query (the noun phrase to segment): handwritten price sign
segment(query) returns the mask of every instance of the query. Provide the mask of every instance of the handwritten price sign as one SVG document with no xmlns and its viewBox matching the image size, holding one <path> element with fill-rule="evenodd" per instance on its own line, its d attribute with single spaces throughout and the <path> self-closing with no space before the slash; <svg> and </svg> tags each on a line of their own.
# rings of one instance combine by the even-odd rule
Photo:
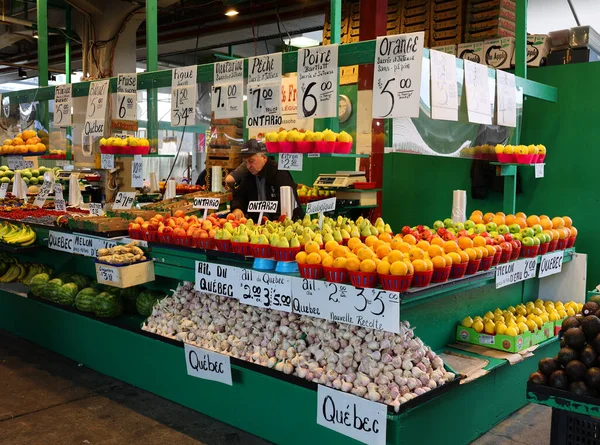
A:
<svg viewBox="0 0 600 445">
<path fill-rule="evenodd" d="M 71 109 L 72 107 L 72 84 L 66 84 L 64 85 L 56 85 L 55 90 L 54 113 L 54 126 L 59 127 L 69 127 L 72 123 Z"/>
<path fill-rule="evenodd" d="M 119 283 L 119 276 L 118 271 L 114 267 L 102 265 L 98 265 L 97 270 L 97 281 L 107 283 Z"/>
<path fill-rule="evenodd" d="M 103 80 L 90 83 L 90 85 L 86 111 L 86 117 L 83 135 L 86 136 L 103 136 L 106 111 L 106 105 L 108 97 L 109 81 L 107 80 Z"/>
<path fill-rule="evenodd" d="M 142 159 L 141 155 L 135 155 L 132 163 L 132 167 L 131 186 L 137 188 L 143 187 L 143 166 Z"/>
<path fill-rule="evenodd" d="M 54 187 L 55 199 L 54 203 L 55 207 L 55 210 L 60 211 L 66 211 L 66 205 L 63 194 L 63 189 L 61 184 L 57 183 L 55 183 Z"/>
<path fill-rule="evenodd" d="M 505 264 L 498 265 L 496 269 L 496 288 L 499 288 L 522 281 L 536 277 L 537 257 L 535 258 L 527 258 Z"/>
<path fill-rule="evenodd" d="M 291 301 L 291 279 L 289 276 L 267 273 L 246 269 L 242 269 L 240 274 L 241 284 L 237 294 L 240 302 L 254 306 L 280 310 L 286 312 L 292 312 Z"/>
<path fill-rule="evenodd" d="M 547 277 L 548 276 L 562 272 L 562 267 L 564 256 L 564 250 L 559 250 L 557 251 L 543 255 L 541 259 L 539 274 L 539 278 Z"/>
<path fill-rule="evenodd" d="M 280 153 L 278 160 L 278 170 L 302 171 L 303 165 L 303 155 L 300 153 Z"/>
<path fill-rule="evenodd" d="M 136 192 L 119 192 L 116 197 L 113 207 L 116 211 L 118 209 L 122 210 L 125 209 L 130 209 L 132 206 L 135 198 Z"/>
<path fill-rule="evenodd" d="M 213 111 L 216 119 L 221 119 L 243 117 L 243 82 L 238 82 L 236 83 L 232 83 L 213 86 L 211 101 Z"/>
<path fill-rule="evenodd" d="M 321 47 L 306 48 L 299 51 L 297 68 L 298 72 L 298 90 L 300 94 L 300 103 L 297 110 L 299 118 L 314 118 L 337 117 L 338 109 L 337 100 L 338 92 L 338 45 L 329 45 Z"/>
<path fill-rule="evenodd" d="M 89 207 L 90 215 L 97 216 L 102 216 L 104 213 L 103 207 L 101 203 L 89 203 Z"/>
</svg>

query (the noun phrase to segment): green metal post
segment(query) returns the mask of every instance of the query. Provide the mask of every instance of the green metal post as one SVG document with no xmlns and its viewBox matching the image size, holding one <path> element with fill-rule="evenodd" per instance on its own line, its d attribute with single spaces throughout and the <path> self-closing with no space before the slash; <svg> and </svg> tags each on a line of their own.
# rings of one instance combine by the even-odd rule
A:
<svg viewBox="0 0 600 445">
<path fill-rule="evenodd" d="M 48 25 L 47 0 L 37 0 L 37 9 L 38 55 L 38 85 L 41 87 L 48 86 Z M 49 130 L 48 101 L 40 101 L 40 108 L 42 120 L 42 124 L 45 130 Z"/>
<path fill-rule="evenodd" d="M 516 5 L 516 27 L 515 50 L 515 75 L 523 78 L 527 78 L 527 61 L 526 57 L 527 53 L 527 10 L 528 0 L 517 0 Z"/>
<path fill-rule="evenodd" d="M 157 0 L 146 0 L 146 50 L 147 54 L 146 58 L 147 68 L 147 72 L 158 71 L 158 47 L 157 24 Z M 151 153 L 158 153 L 158 93 L 156 88 L 150 88 L 147 93 L 148 135 L 147 135 L 151 145 Z"/>
<path fill-rule="evenodd" d="M 330 12 L 331 44 L 340 44 L 341 40 L 341 20 L 342 0 L 331 0 L 330 5 Z M 324 126 L 335 132 L 339 131 L 339 121 L 337 115 L 339 106 L 339 94 L 335 101 L 338 102 L 338 106 L 336 106 L 336 118 L 327 118 L 323 120 Z M 339 70 L 338 72 L 338 86 L 339 84 Z"/>
<path fill-rule="evenodd" d="M 65 41 L 65 66 L 66 82 L 67 84 L 71 83 L 71 47 L 70 43 L 71 27 L 71 5 L 67 3 L 65 5 L 65 32 L 66 36 Z M 67 139 L 66 154 L 66 160 L 73 160 L 72 149 L 72 143 L 70 138 L 72 135 L 72 128 L 67 126 L 66 131 Z"/>
</svg>

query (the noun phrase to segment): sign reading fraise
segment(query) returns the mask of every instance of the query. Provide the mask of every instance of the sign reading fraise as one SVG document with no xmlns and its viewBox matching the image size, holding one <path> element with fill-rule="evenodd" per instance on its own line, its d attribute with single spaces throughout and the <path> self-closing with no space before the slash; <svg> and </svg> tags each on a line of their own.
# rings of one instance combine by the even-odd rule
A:
<svg viewBox="0 0 600 445">
<path fill-rule="evenodd" d="M 127 121 L 133 121 L 137 120 L 136 110 L 137 110 L 137 73 L 131 73 L 129 74 L 119 74 L 117 80 L 117 114 L 119 119 Z"/>
<path fill-rule="evenodd" d="M 318 47 L 305 48 L 298 51 L 297 69 L 298 73 L 298 90 L 300 94 L 298 110 L 298 118 L 314 118 L 337 117 L 338 111 L 338 45 L 327 45 Z"/>
<path fill-rule="evenodd" d="M 55 85 L 54 112 L 54 127 L 66 127 L 71 126 L 72 122 L 71 110 L 72 106 L 72 84 L 67 84 L 63 85 Z"/>
</svg>

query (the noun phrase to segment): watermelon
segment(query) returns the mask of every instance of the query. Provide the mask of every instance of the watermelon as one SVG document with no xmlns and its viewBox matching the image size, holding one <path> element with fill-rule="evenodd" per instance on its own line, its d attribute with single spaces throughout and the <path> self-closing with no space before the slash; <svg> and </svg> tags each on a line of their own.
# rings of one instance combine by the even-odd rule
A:
<svg viewBox="0 0 600 445">
<path fill-rule="evenodd" d="M 77 284 L 73 283 L 65 283 L 60 289 L 57 294 L 55 301 L 60 304 L 64 305 L 69 306 L 73 305 L 79 289 L 78 288 Z"/>
<path fill-rule="evenodd" d="M 95 298 L 98 293 L 94 288 L 89 287 L 83 289 L 76 295 L 75 300 L 75 305 L 78 310 L 85 312 L 93 312 L 93 305 Z"/>
<path fill-rule="evenodd" d="M 47 282 L 44 288 L 42 296 L 44 298 L 52 301 L 56 301 L 57 295 L 64 283 L 60 278 L 56 278 Z"/>
<path fill-rule="evenodd" d="M 68 272 L 64 272 L 56 276 L 64 282 L 70 282 L 72 281 L 71 278 L 73 275 L 73 274 Z"/>
<path fill-rule="evenodd" d="M 90 285 L 90 281 L 88 278 L 78 274 L 73 274 L 75 275 L 72 275 L 69 281 L 75 283 L 78 287 L 79 289 L 83 289 L 89 286 Z"/>
<path fill-rule="evenodd" d="M 34 276 L 31 280 L 29 286 L 32 294 L 38 297 L 42 297 L 44 290 L 46 285 L 50 279 L 50 276 L 46 273 L 42 273 Z"/>
<path fill-rule="evenodd" d="M 139 314 L 145 317 L 149 317 L 152 313 L 153 306 L 162 298 L 162 293 L 147 290 L 138 295 L 136 302 L 136 308 Z"/>
<path fill-rule="evenodd" d="M 115 317 L 121 314 L 123 310 L 123 304 L 121 298 L 111 293 L 107 292 L 100 292 L 95 298 L 93 304 L 93 311 L 96 316 L 101 317 Z"/>
<path fill-rule="evenodd" d="M 138 296 L 141 292 L 141 288 L 138 286 L 135 286 L 127 288 L 121 289 L 118 294 L 122 298 L 124 305 L 124 309 L 126 313 L 133 314 L 137 313 L 136 305 L 136 301 Z"/>
</svg>

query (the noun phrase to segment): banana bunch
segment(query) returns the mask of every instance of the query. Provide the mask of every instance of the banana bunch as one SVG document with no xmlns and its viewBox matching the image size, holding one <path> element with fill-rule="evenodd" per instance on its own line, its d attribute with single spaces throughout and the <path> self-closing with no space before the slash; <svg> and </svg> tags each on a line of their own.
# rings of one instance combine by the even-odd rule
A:
<svg viewBox="0 0 600 445">
<path fill-rule="evenodd" d="M 2 276 L 0 276 L 0 283 L 5 283 L 20 282 L 26 285 L 30 284 L 32 278 L 36 275 L 44 272 L 50 274 L 54 271 L 51 268 L 45 265 L 13 262 Z"/>
<path fill-rule="evenodd" d="M 36 233 L 32 230 L 30 226 L 23 224 L 20 227 L 11 223 L 5 222 L 0 225 L 0 241 L 1 241 L 7 244 L 23 247 L 32 245 L 36 239 Z"/>
</svg>

